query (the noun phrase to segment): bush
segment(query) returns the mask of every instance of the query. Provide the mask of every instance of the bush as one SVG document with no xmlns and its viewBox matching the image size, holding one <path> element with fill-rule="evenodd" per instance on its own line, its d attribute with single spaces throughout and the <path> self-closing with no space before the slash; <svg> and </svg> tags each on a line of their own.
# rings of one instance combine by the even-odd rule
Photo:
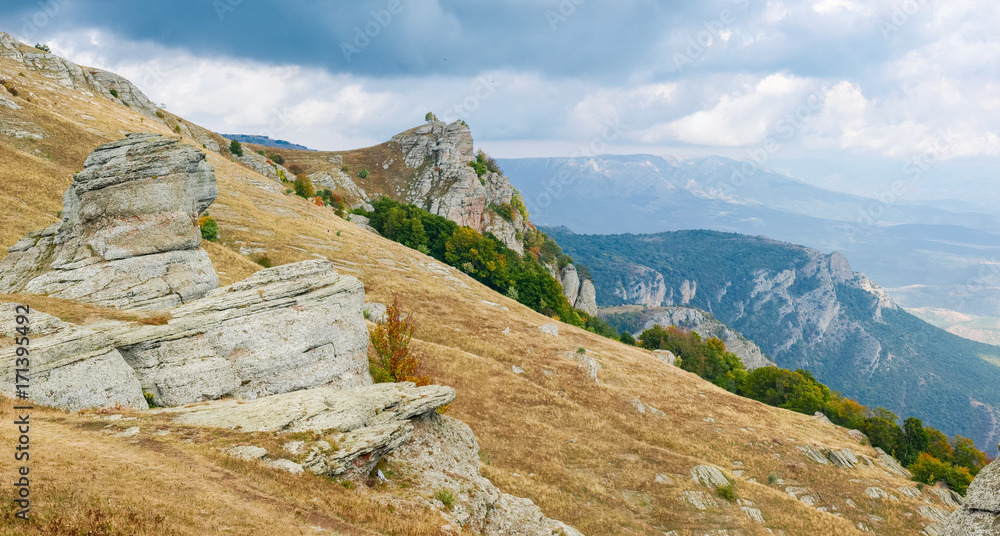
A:
<svg viewBox="0 0 1000 536">
<path fill-rule="evenodd" d="M 175 125 L 174 129 L 175 133 L 180 134 L 181 134 L 181 128 L 179 124 L 177 125 Z M 242 156 L 242 153 L 239 155 Z"/>
<path fill-rule="evenodd" d="M 620 342 L 633 346 L 637 345 L 636 344 L 636 340 L 630 332 L 626 331 L 622 331 L 619 336 Z"/>
<path fill-rule="evenodd" d="M 199 224 L 201 232 L 202 239 L 213 242 L 217 241 L 219 234 L 219 229 L 216 221 L 206 212 L 199 220 Z"/>
<path fill-rule="evenodd" d="M 442 488 L 434 492 L 434 498 L 442 503 L 450 509 L 453 505 L 456 498 L 454 493 L 450 490 L 446 488 Z"/>
<path fill-rule="evenodd" d="M 44 44 L 38 43 L 36 43 L 35 48 L 47 53 L 51 53 L 51 51 L 50 47 Z"/>
<path fill-rule="evenodd" d="M 162 119 L 165 117 L 162 111 L 158 110 L 156 112 L 156 116 L 161 119 Z"/>
<path fill-rule="evenodd" d="M 514 222 L 514 210 L 510 204 L 506 203 L 503 203 L 499 205 L 492 205 L 491 208 L 500 216 L 505 220 L 509 222 Z"/>
<path fill-rule="evenodd" d="M 716 494 L 718 497 L 730 502 L 734 502 L 736 498 L 735 486 L 733 484 L 729 484 L 724 486 L 720 486 L 716 488 Z"/>
<path fill-rule="evenodd" d="M 365 179 L 369 176 L 369 172 L 367 168 L 363 168 L 358 172 L 358 176 L 363 179 Z"/>
<path fill-rule="evenodd" d="M 120 98 L 119 97 L 117 90 L 112 88 L 109 91 L 112 96 L 116 98 Z"/>
<path fill-rule="evenodd" d="M 149 409 L 159 407 L 155 404 L 154 399 L 155 395 L 154 394 L 143 391 L 143 395 L 147 403 Z"/>
<path fill-rule="evenodd" d="M 426 112 L 424 120 L 428 122 L 429 122 L 438 120 L 437 116 L 432 112 Z"/>
<path fill-rule="evenodd" d="M 402 382 L 408 381 L 421 385 L 429 385 L 430 379 L 426 376 L 417 376 L 416 371 L 420 364 L 419 360 L 412 352 L 409 346 L 415 326 L 411 318 L 404 316 L 397 296 L 387 308 L 384 323 L 377 325 L 370 334 L 370 339 L 376 355 L 369 357 L 370 370 L 375 383 Z"/>
<path fill-rule="evenodd" d="M 230 147 L 229 146 L 230 153 L 237 157 L 241 157 L 245 155 L 244 154 L 242 146 L 239 141 L 234 139 L 235 140 L 231 140 Z"/>
<path fill-rule="evenodd" d="M 264 268 L 269 268 L 273 267 L 273 262 L 267 255 L 262 255 L 257 257 L 253 258 L 253 261 Z"/>
<path fill-rule="evenodd" d="M 298 175 L 293 183 L 293 187 L 295 194 L 303 198 L 308 199 L 315 197 L 316 193 L 311 181 L 306 175 Z"/>
<path fill-rule="evenodd" d="M 282 155 L 278 154 L 269 154 L 268 157 L 271 160 L 275 163 L 279 165 L 284 165 L 285 161 L 284 157 Z"/>
</svg>

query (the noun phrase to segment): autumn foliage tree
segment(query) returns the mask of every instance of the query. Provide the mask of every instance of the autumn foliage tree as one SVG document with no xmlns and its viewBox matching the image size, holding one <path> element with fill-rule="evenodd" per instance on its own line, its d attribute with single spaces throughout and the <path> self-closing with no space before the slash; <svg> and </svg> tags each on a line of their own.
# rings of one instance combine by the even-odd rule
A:
<svg viewBox="0 0 1000 536">
<path fill-rule="evenodd" d="M 393 302 L 387 308 L 384 322 L 378 325 L 371 331 L 370 339 L 376 355 L 369 357 L 370 370 L 375 383 L 402 382 L 414 382 L 419 386 L 430 385 L 430 377 L 416 374 L 421 361 L 413 354 L 410 345 L 415 326 L 413 320 L 402 313 L 398 298 L 394 298 Z"/>
</svg>

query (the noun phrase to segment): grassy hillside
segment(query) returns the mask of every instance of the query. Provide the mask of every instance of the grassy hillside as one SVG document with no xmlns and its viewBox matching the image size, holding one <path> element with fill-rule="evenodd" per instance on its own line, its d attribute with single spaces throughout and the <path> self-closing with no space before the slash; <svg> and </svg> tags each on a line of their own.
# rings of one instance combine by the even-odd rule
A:
<svg viewBox="0 0 1000 536">
<path fill-rule="evenodd" d="M 786 270 L 796 271 L 797 277 L 787 292 L 799 298 L 818 286 L 818 280 L 802 274 L 809 255 L 807 248 L 756 237 L 709 231 L 683 231 L 650 235 L 576 235 L 559 228 L 548 230 L 570 256 L 589 266 L 597 284 L 599 304 L 615 304 L 624 301 L 612 292 L 631 264 L 646 266 L 662 274 L 667 288 L 679 288 L 685 280 L 696 281 L 698 290 L 689 304 L 708 311 L 759 345 L 778 365 L 787 368 L 807 368 L 823 383 L 871 407 L 883 406 L 902 416 L 915 416 L 951 435 L 958 434 L 975 439 L 979 446 L 993 453 L 998 430 L 993 408 L 1000 408 L 1000 347 L 974 342 L 931 325 L 902 310 L 882 309 L 880 318 L 875 316 L 876 296 L 870 292 L 841 283 L 834 288 L 844 320 L 859 326 L 881 344 L 875 362 L 860 361 L 867 340 L 858 339 L 855 332 L 826 334 L 816 325 L 799 325 L 785 303 L 759 295 L 754 282 L 758 273 L 778 274 Z M 805 339 L 790 345 L 790 332 L 802 329 Z"/>
<path fill-rule="evenodd" d="M 204 244 L 224 285 L 239 280 L 261 268 L 252 258 L 280 264 L 322 256 L 364 282 L 369 300 L 388 302 L 396 295 L 418 324 L 414 346 L 423 360 L 426 375 L 459 391 L 449 414 L 470 424 L 482 446 L 482 472 L 504 491 L 534 500 L 548 516 L 570 523 L 586 534 L 700 534 L 717 528 L 756 536 L 781 531 L 788 535 L 861 535 L 863 526 L 885 535 L 916 535 L 931 521 L 920 514 L 920 507 L 948 508 L 928 492 L 913 500 L 898 491 L 913 484 L 874 465 L 845 470 L 811 461 L 798 448 L 807 445 L 847 448 L 874 458 L 875 454 L 838 427 L 733 395 L 641 351 L 561 323 L 559 337 L 539 333 L 538 326 L 552 321 L 423 254 L 370 233 L 301 198 L 283 193 L 285 188 L 220 154 L 207 152 L 219 180 L 219 197 L 210 210 L 220 226 L 220 242 Z M 340 534 L 441 534 L 441 517 L 407 501 L 405 482 L 348 490 L 331 480 L 309 476 L 297 477 L 221 457 L 219 447 L 249 442 L 247 435 L 216 430 L 178 427 L 144 414 L 126 413 L 138 421 L 106 421 L 100 413 L 73 414 L 47 409 L 37 414 L 35 524 L 28 534 L 69 533 L 102 526 L 105 534 L 313 534 L 316 526 Z M 29 70 L 18 81 L 32 101 L 19 97 L 20 110 L 0 109 L 3 123 L 17 121 L 45 136 L 35 141 L 0 134 L 0 202 L 4 207 L 0 244 L 7 248 L 28 231 L 56 221 L 63 192 L 93 147 L 139 130 L 173 134 L 173 118 L 161 123 L 103 98 L 78 95 Z M 734 497 L 762 511 L 764 523 L 755 522 L 742 508 L 751 506 L 714 498 L 714 491 L 691 481 L 690 468 L 702 463 L 720 467 L 736 482 Z M 29 301 L 39 309 L 78 322 L 91 322 L 116 313 L 45 298 L 18 296 L 0 300 Z M 579 367 L 580 348 L 599 365 L 596 382 Z M 21 527 L 13 526 L 5 505 L 0 534 L 25 534 Z M 869 487 L 881 487 L 900 500 L 872 499 L 865 493 Z M 15 77 L 22 66 L 0 59 L 0 76 Z M 112 434 L 133 422 L 142 429 L 137 436 L 122 439 Z M 0 445 L 13 444 L 13 428 L 0 426 Z M 705 510 L 692 505 L 690 491 L 711 499 Z M 636 411 L 635 401 L 662 410 L 662 416 Z M 0 419 L 11 418 L 10 401 L 1 401 Z M 13 481 L 10 464 L 2 465 L 0 480 Z M 200 148 L 202 144 L 185 136 L 184 141 Z"/>
</svg>

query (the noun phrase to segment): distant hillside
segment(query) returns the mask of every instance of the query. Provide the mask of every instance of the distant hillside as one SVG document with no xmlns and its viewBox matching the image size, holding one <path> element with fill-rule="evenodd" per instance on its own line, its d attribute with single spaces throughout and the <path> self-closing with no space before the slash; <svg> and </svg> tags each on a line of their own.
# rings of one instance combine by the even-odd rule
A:
<svg viewBox="0 0 1000 536">
<path fill-rule="evenodd" d="M 684 231 L 645 235 L 576 235 L 564 228 L 546 228 L 568 254 L 591 269 L 601 305 L 644 304 L 651 307 L 685 305 L 701 308 L 749 338 L 781 367 L 810 369 L 819 380 L 870 407 L 883 406 L 903 416 L 916 416 L 948 433 L 973 438 L 980 447 L 994 453 L 1000 404 L 1000 348 L 964 339 L 931 325 L 904 311 L 879 287 L 862 274 L 852 271 L 845 257 L 764 238 L 709 231 Z"/>
<path fill-rule="evenodd" d="M 220 135 L 231 140 L 235 140 L 241 143 L 250 143 L 266 147 L 310 151 L 316 151 L 302 145 L 296 144 L 283 140 L 278 140 L 272 139 L 267 136 L 259 135 L 231 134 L 220 134 Z"/>
<path fill-rule="evenodd" d="M 931 307 L 951 309 L 979 316 L 1000 316 L 1000 289 L 991 270 L 1000 246 L 1000 221 L 993 215 L 953 212 L 934 206 L 895 202 L 883 203 L 872 199 L 825 190 L 778 173 L 761 170 L 746 173 L 746 163 L 718 157 L 682 161 L 650 155 L 601 155 L 596 157 L 504 159 L 498 161 L 524 195 L 535 225 L 552 226 L 564 225 L 582 233 L 651 233 L 689 229 L 708 229 L 768 237 L 846 254 L 857 268 L 881 283 L 905 307 Z"/>
</svg>

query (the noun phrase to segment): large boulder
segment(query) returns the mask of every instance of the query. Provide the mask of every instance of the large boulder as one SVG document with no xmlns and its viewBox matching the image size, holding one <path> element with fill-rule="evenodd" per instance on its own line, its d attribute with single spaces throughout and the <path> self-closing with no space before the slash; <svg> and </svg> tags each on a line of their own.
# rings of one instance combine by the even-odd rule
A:
<svg viewBox="0 0 1000 536">
<path fill-rule="evenodd" d="M 126 309 L 155 309 L 175 306 L 198 298 L 218 286 L 218 279 L 206 252 L 200 248 L 201 238 L 197 218 L 216 198 L 216 182 L 214 172 L 201 151 L 170 138 L 155 134 L 139 133 L 99 147 L 87 158 L 84 170 L 76 174 L 64 197 L 63 221 L 42 230 L 33 232 L 7 250 L 11 253 L 0 262 L 0 293 L 23 292 L 41 294 Z"/>
<path fill-rule="evenodd" d="M 1000 465 L 994 462 L 980 471 L 969 487 L 963 506 L 957 510 L 945 521 L 942 536 L 994 536 L 1000 534 Z"/>
<path fill-rule="evenodd" d="M 598 308 L 596 301 L 596 289 L 591 279 L 585 279 L 581 284 L 580 291 L 575 303 L 575 308 L 583 311 L 593 316 L 597 314 Z"/>
<path fill-rule="evenodd" d="M 247 399 L 323 385 L 345 388 L 371 384 L 367 359 L 368 333 L 363 314 L 364 292 L 362 283 L 354 277 L 339 275 L 328 260 L 309 260 L 263 270 L 240 282 L 216 290 L 199 300 L 170 310 L 171 318 L 165 325 L 121 328 L 111 333 L 121 354 L 134 371 L 145 391 L 153 394 L 158 405 L 171 406 L 227 396 Z"/>
<path fill-rule="evenodd" d="M 32 311 L 27 315 L 30 320 L 30 367 L 23 367 L 29 369 L 27 394 L 35 403 L 73 410 L 95 407 L 119 405 L 139 409 L 147 407 L 139 382 L 107 334 L 97 330 L 72 325 L 42 312 Z M 16 396 L 15 368 L 23 368 L 17 365 L 17 345 L 0 346 L 0 393 L 12 398 Z M 17 304 L 0 304 L 0 340 L 13 342 L 18 326 L 15 322 Z"/>
<path fill-rule="evenodd" d="M 559 279 L 563 289 L 563 292 L 570 305 L 575 305 L 580 289 L 580 280 L 575 265 L 569 264 L 561 270 Z"/>
</svg>

